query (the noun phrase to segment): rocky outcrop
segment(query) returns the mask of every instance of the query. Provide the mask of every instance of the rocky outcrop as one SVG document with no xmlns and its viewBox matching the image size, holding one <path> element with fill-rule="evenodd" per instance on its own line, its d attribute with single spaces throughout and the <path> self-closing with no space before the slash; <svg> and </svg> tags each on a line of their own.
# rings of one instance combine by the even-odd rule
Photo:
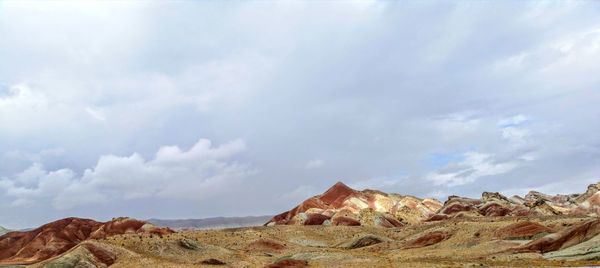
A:
<svg viewBox="0 0 600 268">
<path fill-rule="evenodd" d="M 59 256 L 44 263 L 42 267 L 51 268 L 81 267 L 108 267 L 115 263 L 116 259 L 116 253 L 97 244 L 84 242 L 71 250 Z"/>
<path fill-rule="evenodd" d="M 514 217 L 563 215 L 596 216 L 600 215 L 600 183 L 589 185 L 587 190 L 584 194 L 558 195 L 548 195 L 535 191 L 531 191 L 524 197 L 514 196 L 509 198 L 497 192 L 483 192 L 481 198 L 477 199 L 457 196 L 449 196 L 446 202 L 442 204 L 434 199 L 424 199 L 396 194 L 389 194 L 374 190 L 357 191 L 340 182 L 338 182 L 323 194 L 309 198 L 293 209 L 280 214 L 272 218 L 266 225 L 332 225 L 357 226 L 362 225 L 392 228 L 399 227 L 409 224 L 416 224 L 462 217 Z"/>
<path fill-rule="evenodd" d="M 299 268 L 308 267 L 308 262 L 304 260 L 288 259 L 283 259 L 278 261 L 267 266 L 265 267 L 270 268 Z"/>
<path fill-rule="evenodd" d="M 286 249 L 287 247 L 284 243 L 270 239 L 259 239 L 250 243 L 245 249 L 246 251 L 255 252 L 277 252 Z"/>
<path fill-rule="evenodd" d="M 136 233 L 166 234 L 174 232 L 166 228 L 158 228 L 144 222 L 128 218 L 117 218 L 103 223 L 88 219 L 74 218 L 67 218 L 46 224 L 40 227 L 30 231 L 18 232 L 10 232 L 0 237 L 0 264 L 31 264 L 57 256 L 73 248 L 82 242 L 91 239 L 100 239 L 119 234 Z M 79 250 L 82 256 L 88 256 L 85 251 L 92 253 L 101 251 L 87 247 Z"/>
<path fill-rule="evenodd" d="M 597 235 L 589 240 L 583 242 L 579 244 L 556 251 L 550 252 L 545 253 L 543 256 L 548 259 L 567 260 L 600 260 L 600 236 Z"/>
<path fill-rule="evenodd" d="M 187 238 L 183 238 L 178 241 L 179 246 L 180 246 L 186 249 L 193 250 L 197 250 L 201 249 L 201 246 L 195 241 L 191 239 Z"/>
<path fill-rule="evenodd" d="M 392 228 L 421 222 L 431 216 L 441 207 L 441 203 L 433 199 L 421 199 L 410 196 L 405 196 L 394 194 L 387 194 L 379 191 L 369 190 L 357 191 L 340 182 L 338 182 L 324 193 L 320 195 L 309 198 L 296 207 L 272 218 L 266 225 L 334 225 L 355 226 L 362 225 Z"/>
<path fill-rule="evenodd" d="M 316 212 L 317 213 L 300 213 L 293 217 L 290 222 L 291 224 L 300 225 L 322 225 L 327 221 L 331 219 L 331 216 L 330 216 Z"/>
<path fill-rule="evenodd" d="M 223 261 L 214 258 L 210 258 L 201 261 L 200 264 L 205 265 L 226 265 L 227 263 Z"/>
<path fill-rule="evenodd" d="M 457 217 L 474 217 L 531 216 L 571 215 L 590 216 L 595 216 L 600 215 L 600 184 L 591 184 L 584 194 L 559 195 L 548 195 L 535 191 L 531 191 L 524 197 L 515 196 L 508 198 L 497 192 L 483 192 L 481 199 L 475 199 L 456 196 L 450 196 L 441 209 L 425 221 L 437 221 Z"/>
<path fill-rule="evenodd" d="M 381 243 L 385 241 L 389 241 L 389 239 L 370 234 L 368 234 L 352 240 L 339 245 L 339 247 L 347 249 L 354 249 L 361 248 Z"/>
</svg>

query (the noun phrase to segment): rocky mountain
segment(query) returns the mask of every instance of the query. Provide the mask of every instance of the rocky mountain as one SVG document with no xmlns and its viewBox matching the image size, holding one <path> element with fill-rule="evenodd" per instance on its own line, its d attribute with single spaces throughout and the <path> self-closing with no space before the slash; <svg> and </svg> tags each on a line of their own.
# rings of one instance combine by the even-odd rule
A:
<svg viewBox="0 0 600 268">
<path fill-rule="evenodd" d="M 219 217 L 199 219 L 181 219 L 177 220 L 151 219 L 146 221 L 160 227 L 166 227 L 177 230 L 207 229 L 228 228 L 246 227 L 253 226 L 261 226 L 273 216 L 248 216 L 246 217 Z"/>
<path fill-rule="evenodd" d="M 72 218 L 67 218 L 46 224 L 38 228 L 29 231 L 15 232 L 11 232 L 0 236 L 0 265 L 11 264 L 31 264 L 57 256 L 67 251 L 76 246 L 83 241 L 90 239 L 101 239 L 120 234 L 129 234 L 133 233 L 142 234 L 150 234 L 163 235 L 173 233 L 173 231 L 167 228 L 158 228 L 151 224 L 138 220 L 127 218 L 117 218 L 107 222 L 98 222 L 90 219 Z"/>
<path fill-rule="evenodd" d="M 434 199 L 424 199 L 396 194 L 389 194 L 374 190 L 357 191 L 339 182 L 322 194 L 309 198 L 294 208 L 275 216 L 264 225 L 365 225 L 383 227 L 398 227 L 409 224 L 437 221 L 461 217 L 543 216 L 560 215 L 587 216 L 598 216 L 600 212 L 600 183 L 589 185 L 585 193 L 565 195 L 547 195 L 533 190 L 523 197 L 515 196 L 508 198 L 497 192 L 483 192 L 481 198 L 477 199 L 457 196 L 450 196 L 443 204 Z"/>
<path fill-rule="evenodd" d="M 338 182 L 323 194 L 309 198 L 294 208 L 273 217 L 266 225 L 338 225 L 353 226 L 364 225 L 386 227 L 399 227 L 409 224 L 416 224 L 432 217 L 443 206 L 439 201 L 432 199 L 424 199 L 396 194 L 389 194 L 374 190 L 357 191 L 340 182 Z"/>
<path fill-rule="evenodd" d="M 510 216 L 543 216 L 562 215 L 585 216 L 595 217 L 599 215 L 600 209 L 600 183 L 589 185 L 587 191 L 581 194 L 559 195 L 548 195 L 535 191 L 531 191 L 523 197 L 515 196 L 508 198 L 496 192 L 483 192 L 481 199 L 473 199 L 455 196 L 450 196 L 439 211 L 426 221 L 434 221 L 457 217 L 479 217 Z"/>
</svg>

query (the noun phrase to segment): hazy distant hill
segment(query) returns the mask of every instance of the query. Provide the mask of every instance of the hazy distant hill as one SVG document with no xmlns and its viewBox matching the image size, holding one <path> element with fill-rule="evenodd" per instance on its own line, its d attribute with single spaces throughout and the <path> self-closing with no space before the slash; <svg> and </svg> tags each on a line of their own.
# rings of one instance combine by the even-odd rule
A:
<svg viewBox="0 0 600 268">
<path fill-rule="evenodd" d="M 200 219 L 177 219 L 173 220 L 153 219 L 149 219 L 148 222 L 161 227 L 168 227 L 174 229 L 203 229 L 228 228 L 254 226 L 261 226 L 270 220 L 272 216 L 248 216 L 246 217 L 220 217 Z"/>
<path fill-rule="evenodd" d="M 2 235 L 8 232 L 9 232 L 11 231 L 1 226 L 0 227 L 0 235 Z"/>
</svg>

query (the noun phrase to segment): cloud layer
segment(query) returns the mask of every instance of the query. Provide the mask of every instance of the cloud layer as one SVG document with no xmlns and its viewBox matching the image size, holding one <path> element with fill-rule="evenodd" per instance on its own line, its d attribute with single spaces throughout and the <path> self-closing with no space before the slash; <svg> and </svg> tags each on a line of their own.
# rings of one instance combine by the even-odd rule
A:
<svg viewBox="0 0 600 268">
<path fill-rule="evenodd" d="M 127 157 L 111 155 L 101 156 L 94 168 L 86 169 L 80 177 L 73 170 L 65 169 L 49 171 L 37 162 L 22 172 L 10 177 L 0 178 L 0 188 L 5 195 L 14 199 L 10 205 L 14 207 L 29 207 L 41 202 L 50 202 L 55 209 L 64 209 L 110 202 L 127 202 L 127 200 L 150 197 L 161 198 L 173 198 L 190 201 L 209 200 L 216 195 L 227 191 L 227 187 L 255 172 L 248 166 L 230 159 L 246 150 L 244 141 L 238 140 L 213 148 L 209 140 L 201 139 L 188 150 L 183 152 L 178 146 L 165 146 L 160 148 L 153 159 L 147 160 L 137 153 Z"/>
<path fill-rule="evenodd" d="M 199 218 L 212 216 L 274 214 L 340 180 L 359 187 L 370 187 L 407 194 L 445 198 L 445 194 L 478 195 L 483 189 L 522 194 L 525 190 L 580 191 L 591 181 L 600 179 L 599 101 L 600 39 L 600 4 L 585 2 L 465 2 L 461 3 L 352 1 L 336 2 L 72 2 L 35 3 L 10 1 L 0 3 L 0 211 L 0 225 L 16 228 L 27 227 L 65 216 L 86 216 L 102 220 L 118 215 L 137 217 Z"/>
</svg>

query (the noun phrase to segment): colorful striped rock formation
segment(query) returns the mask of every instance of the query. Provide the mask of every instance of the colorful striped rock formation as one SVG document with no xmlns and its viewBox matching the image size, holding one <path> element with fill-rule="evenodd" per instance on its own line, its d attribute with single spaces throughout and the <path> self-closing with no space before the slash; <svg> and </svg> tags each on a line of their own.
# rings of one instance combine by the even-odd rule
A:
<svg viewBox="0 0 600 268">
<path fill-rule="evenodd" d="M 440 209 L 442 204 L 438 201 L 433 199 L 421 199 L 414 197 L 395 194 L 389 194 L 374 190 L 357 191 L 340 182 L 338 182 L 324 193 L 320 195 L 309 198 L 293 209 L 277 215 L 270 220 L 266 225 L 337 225 L 356 226 L 360 225 L 386 227 L 398 227 L 408 224 L 416 224 L 432 216 Z"/>
<path fill-rule="evenodd" d="M 529 192 L 525 197 L 515 196 L 509 198 L 497 192 L 483 192 L 481 198 L 477 199 L 457 196 L 451 196 L 442 204 L 434 199 L 424 199 L 396 194 L 390 194 L 375 190 L 368 190 L 358 191 L 338 182 L 323 194 L 309 198 L 296 207 L 290 210 L 275 216 L 266 225 L 328 225 L 398 227 L 426 222 L 437 221 L 461 217 L 505 217 L 568 215 L 577 216 L 600 216 L 600 184 L 589 185 L 587 190 L 584 194 L 556 195 L 549 195 L 534 191 Z"/>
<path fill-rule="evenodd" d="M 600 184 L 590 184 L 585 194 L 555 195 L 548 195 L 535 191 L 531 191 L 524 197 L 515 196 L 508 198 L 496 192 L 483 192 L 481 199 L 475 199 L 456 196 L 450 196 L 440 209 L 431 217 L 425 221 L 435 221 L 458 217 L 483 217 L 506 216 L 540 216 L 563 215 L 586 216 L 598 216 L 600 211 Z"/>
<path fill-rule="evenodd" d="M 38 228 L 29 231 L 17 232 L 10 232 L 4 235 L 0 236 L 0 266 L 12 264 L 29 264 L 39 262 L 60 255 L 81 243 L 89 239 L 100 239 L 121 234 L 140 233 L 147 233 L 161 235 L 172 233 L 174 232 L 167 228 L 159 228 L 145 222 L 128 218 L 117 218 L 103 223 L 88 219 L 74 218 L 67 218 L 46 224 Z M 88 246 L 88 250 L 96 252 L 92 246 Z"/>
</svg>

